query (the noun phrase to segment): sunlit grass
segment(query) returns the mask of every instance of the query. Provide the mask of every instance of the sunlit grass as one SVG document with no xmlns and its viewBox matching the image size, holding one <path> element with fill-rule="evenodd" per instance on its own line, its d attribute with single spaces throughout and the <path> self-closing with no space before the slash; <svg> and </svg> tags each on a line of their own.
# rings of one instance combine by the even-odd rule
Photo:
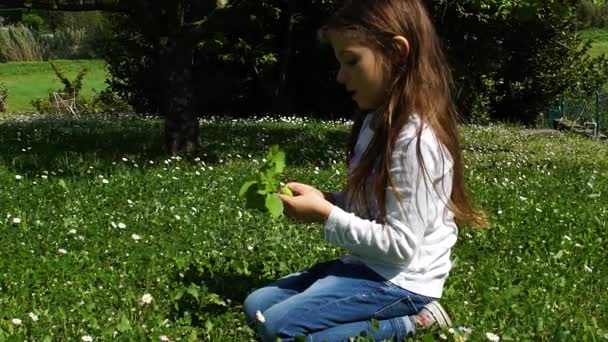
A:
<svg viewBox="0 0 608 342">
<path fill-rule="evenodd" d="M 0 63 L 0 82 L 5 84 L 9 92 L 8 101 L 9 112 L 19 112 L 23 111 L 34 110 L 31 101 L 37 98 L 47 98 L 49 93 L 63 88 L 59 80 L 56 76 L 51 66 L 48 62 L 12 62 L 10 63 Z M 82 97 L 89 98 L 94 94 L 94 90 L 98 92 L 106 88 L 105 80 L 108 74 L 104 60 L 58 60 L 56 62 L 70 80 L 74 79 L 81 69 L 87 67 L 89 71 L 84 78 L 82 93 Z"/>
<path fill-rule="evenodd" d="M 347 252 L 322 240 L 321 224 L 271 223 L 269 215 L 243 210 L 244 203 L 237 195 L 241 184 L 257 169 L 270 146 L 277 143 L 288 153 L 285 180 L 311 184 L 322 190 L 340 190 L 345 182 L 344 151 L 349 123 L 290 120 L 208 121 L 201 126 L 206 149 L 199 156 L 169 158 L 161 152 L 162 127 L 158 119 L 93 119 L 89 120 L 21 119 L 16 117 L 0 122 L 0 308 L 0 341 L 11 336 L 17 340 L 79 340 L 86 335 L 98 340 L 158 340 L 161 334 L 175 340 L 254 341 L 254 334 L 245 324 L 241 303 L 250 291 L 288 273 L 337 257 Z M 474 200 L 490 213 L 491 229 L 479 232 L 463 229 L 452 255 L 453 267 L 441 301 L 449 310 L 456 327 L 473 329 L 469 340 L 485 340 L 488 332 L 507 340 L 599 340 L 608 338 L 607 273 L 606 252 L 608 212 L 608 145 L 569 134 L 558 138 L 523 135 L 516 127 L 497 126 L 483 127 L 468 126 L 461 129 L 467 181 Z M 21 319 L 18 326 L 11 319 Z"/>
</svg>

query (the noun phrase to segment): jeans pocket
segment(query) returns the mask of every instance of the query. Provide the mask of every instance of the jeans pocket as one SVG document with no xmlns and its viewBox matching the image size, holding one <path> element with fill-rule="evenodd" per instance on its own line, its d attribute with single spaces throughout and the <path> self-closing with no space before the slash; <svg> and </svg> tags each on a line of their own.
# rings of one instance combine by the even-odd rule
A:
<svg viewBox="0 0 608 342">
<path fill-rule="evenodd" d="M 407 316 L 416 314 L 418 311 L 415 304 L 410 296 L 406 296 L 383 308 L 379 310 L 374 313 L 373 318 L 380 320 L 390 319 L 396 317 Z"/>
</svg>

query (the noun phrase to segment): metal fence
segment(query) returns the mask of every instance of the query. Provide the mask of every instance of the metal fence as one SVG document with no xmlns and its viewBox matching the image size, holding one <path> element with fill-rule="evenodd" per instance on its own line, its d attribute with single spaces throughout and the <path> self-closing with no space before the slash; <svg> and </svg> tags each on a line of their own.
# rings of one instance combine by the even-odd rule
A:
<svg viewBox="0 0 608 342">
<path fill-rule="evenodd" d="M 563 97 L 554 105 L 550 107 L 544 117 L 544 124 L 546 128 L 550 128 L 557 129 L 560 121 L 568 120 L 579 127 L 592 133 L 594 137 L 598 137 L 602 134 L 607 135 L 608 131 L 608 93 L 600 93 L 599 91 L 590 97 Z"/>
</svg>

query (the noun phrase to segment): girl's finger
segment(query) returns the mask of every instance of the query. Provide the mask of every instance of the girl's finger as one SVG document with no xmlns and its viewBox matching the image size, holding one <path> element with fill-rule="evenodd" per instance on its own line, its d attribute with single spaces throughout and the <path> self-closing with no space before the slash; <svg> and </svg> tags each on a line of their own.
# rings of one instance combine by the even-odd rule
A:
<svg viewBox="0 0 608 342">
<path fill-rule="evenodd" d="M 304 184 L 291 182 L 293 183 L 290 183 L 286 185 L 295 193 L 293 194 L 297 194 L 299 195 L 303 193 L 306 189 Z"/>
</svg>

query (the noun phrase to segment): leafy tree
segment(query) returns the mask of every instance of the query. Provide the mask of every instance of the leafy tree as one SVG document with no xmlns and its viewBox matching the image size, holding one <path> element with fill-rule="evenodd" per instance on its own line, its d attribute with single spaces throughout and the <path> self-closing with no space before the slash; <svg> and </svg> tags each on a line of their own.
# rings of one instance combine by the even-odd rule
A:
<svg viewBox="0 0 608 342">
<path fill-rule="evenodd" d="M 453 1 L 438 0 L 430 2 L 437 28 L 445 43 L 454 72 L 457 85 L 457 99 L 460 110 L 467 118 L 478 122 L 492 119 L 532 123 L 538 114 L 564 93 L 589 92 L 598 89 L 607 79 L 607 61 L 602 57 L 591 59 L 584 54 L 588 48 L 576 33 L 576 28 L 572 20 L 575 9 L 575 1 L 525 1 L 514 3 L 510 1 Z"/>
<path fill-rule="evenodd" d="M 145 40 L 152 46 L 151 54 L 146 57 L 157 67 L 157 79 L 160 84 L 158 105 L 160 113 L 165 116 L 165 127 L 166 147 L 171 154 L 183 151 L 193 151 L 200 146 L 198 121 L 195 116 L 193 66 L 193 48 L 209 25 L 218 24 L 217 17 L 221 17 L 224 11 L 233 5 L 223 1 L 190 1 L 186 0 L 166 1 L 140 0 L 125 1 L 113 0 L 92 0 L 85 2 L 77 0 L 67 0 L 59 2 L 52 0 L 39 0 L 35 2 L 24 0 L 7 0 L 0 3 L 0 9 L 25 8 L 48 10 L 83 11 L 97 10 L 126 13 L 137 26 Z"/>
</svg>

